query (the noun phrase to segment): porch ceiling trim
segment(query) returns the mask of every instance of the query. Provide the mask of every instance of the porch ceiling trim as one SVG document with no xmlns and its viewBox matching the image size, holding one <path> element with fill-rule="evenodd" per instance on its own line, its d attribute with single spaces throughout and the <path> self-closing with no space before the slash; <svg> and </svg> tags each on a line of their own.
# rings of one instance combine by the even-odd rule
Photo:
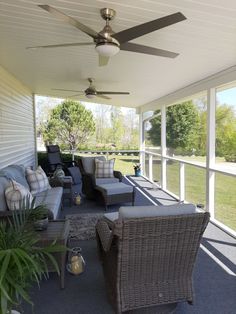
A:
<svg viewBox="0 0 236 314">
<path fill-rule="evenodd" d="M 211 88 L 230 84 L 234 81 L 236 81 L 236 65 L 233 66 L 206 78 L 196 82 L 183 88 L 148 103 L 140 107 L 140 112 L 145 112 L 147 111 L 160 109 L 164 105 L 172 105 L 176 103 L 181 101 L 185 101 L 189 99 L 194 95 L 201 95 L 207 90 Z"/>
</svg>

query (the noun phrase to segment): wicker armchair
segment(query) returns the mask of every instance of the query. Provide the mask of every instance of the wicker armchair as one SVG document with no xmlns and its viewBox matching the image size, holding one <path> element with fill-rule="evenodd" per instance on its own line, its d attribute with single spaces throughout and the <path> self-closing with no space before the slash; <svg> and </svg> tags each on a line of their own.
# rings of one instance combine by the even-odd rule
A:
<svg viewBox="0 0 236 314">
<path fill-rule="evenodd" d="M 96 226 L 98 249 L 103 268 L 109 298 L 117 314 L 130 310 L 185 301 L 192 303 L 193 299 L 192 274 L 202 235 L 209 221 L 209 213 L 205 212 L 199 213 L 167 216 L 121 219 L 116 220 L 112 223 L 105 218 L 101 219 Z"/>
<path fill-rule="evenodd" d="M 91 199 L 92 200 L 97 198 L 98 196 L 97 192 L 95 189 L 96 185 L 96 181 L 95 174 L 93 173 L 88 173 L 84 168 L 82 158 L 78 159 L 78 166 L 80 170 L 82 177 L 82 191 L 84 195 L 85 195 L 87 199 Z M 122 173 L 118 171 L 114 171 L 114 178 L 118 179 L 119 182 L 123 181 L 122 180 Z M 102 161 L 101 156 L 96 156 L 98 157 L 87 157 L 87 159 L 91 158 L 95 159 L 96 158 L 100 158 Z M 103 155 L 104 159 L 105 161 L 105 157 Z"/>
</svg>

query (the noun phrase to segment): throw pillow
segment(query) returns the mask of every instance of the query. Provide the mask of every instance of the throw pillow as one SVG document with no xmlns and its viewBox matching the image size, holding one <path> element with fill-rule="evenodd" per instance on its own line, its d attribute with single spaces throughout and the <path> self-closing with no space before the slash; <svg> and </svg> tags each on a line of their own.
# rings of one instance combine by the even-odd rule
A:
<svg viewBox="0 0 236 314">
<path fill-rule="evenodd" d="M 107 161 L 103 161 L 96 159 L 95 160 L 95 166 L 96 164 L 95 171 L 95 177 L 98 178 L 112 178 L 114 177 L 113 170 L 114 172 L 114 167 L 115 159 L 112 159 Z"/>
<path fill-rule="evenodd" d="M 9 210 L 18 210 L 20 209 L 20 205 L 24 199 L 30 198 L 29 199 L 29 201 L 32 202 L 33 197 L 28 189 L 19 183 L 13 180 L 11 180 L 11 184 L 5 189 L 5 196 L 7 205 Z"/>
<path fill-rule="evenodd" d="M 69 172 L 71 177 L 72 177 L 73 181 L 74 184 L 76 185 L 81 183 L 81 173 L 79 167 L 75 166 L 73 167 L 71 167 L 67 168 L 68 172 Z"/>
<path fill-rule="evenodd" d="M 30 190 L 32 194 L 36 194 L 43 191 L 50 189 L 51 187 L 49 183 L 48 179 L 44 171 L 41 167 L 42 166 L 38 166 L 38 167 L 35 171 L 29 168 L 26 169 L 26 176 L 28 183 L 30 187 Z"/>
</svg>

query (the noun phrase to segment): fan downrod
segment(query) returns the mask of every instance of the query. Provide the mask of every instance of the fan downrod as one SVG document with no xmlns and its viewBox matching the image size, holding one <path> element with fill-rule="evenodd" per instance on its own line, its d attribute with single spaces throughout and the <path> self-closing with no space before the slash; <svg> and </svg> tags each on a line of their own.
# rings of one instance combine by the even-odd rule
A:
<svg viewBox="0 0 236 314">
<path fill-rule="evenodd" d="M 106 21 L 111 21 L 116 15 L 116 11 L 112 9 L 108 8 L 102 8 L 100 11 L 101 17 Z"/>
</svg>

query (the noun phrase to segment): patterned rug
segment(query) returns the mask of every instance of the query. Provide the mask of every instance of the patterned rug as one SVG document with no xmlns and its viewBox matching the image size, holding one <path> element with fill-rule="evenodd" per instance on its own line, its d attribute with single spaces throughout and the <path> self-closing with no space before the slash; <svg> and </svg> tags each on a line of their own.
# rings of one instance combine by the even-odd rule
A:
<svg viewBox="0 0 236 314">
<path fill-rule="evenodd" d="M 95 232 L 95 226 L 97 222 L 103 216 L 102 212 L 101 214 L 91 213 L 87 213 L 89 214 L 80 214 L 66 215 L 66 220 L 67 218 L 70 222 L 70 236 L 75 238 L 79 240 L 83 240 L 94 239 L 96 235 Z"/>
</svg>

